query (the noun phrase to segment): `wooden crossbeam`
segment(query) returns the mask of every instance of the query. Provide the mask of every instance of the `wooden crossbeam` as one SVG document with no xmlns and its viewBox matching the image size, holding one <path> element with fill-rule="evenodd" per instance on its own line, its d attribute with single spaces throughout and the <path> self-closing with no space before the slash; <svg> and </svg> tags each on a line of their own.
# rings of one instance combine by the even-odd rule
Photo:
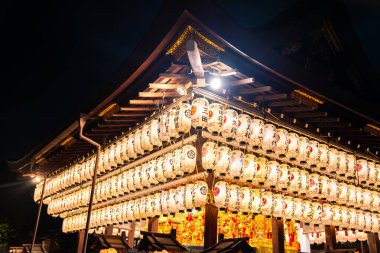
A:
<svg viewBox="0 0 380 253">
<path fill-rule="evenodd" d="M 204 79 L 205 77 L 199 50 L 197 46 L 197 43 L 193 40 L 188 40 L 186 43 L 187 56 L 188 56 L 190 64 L 191 64 L 194 75 L 198 78 Z"/>
<path fill-rule="evenodd" d="M 172 78 L 185 79 L 191 77 L 187 74 L 183 74 L 167 73 L 160 73 L 159 76 L 161 77 Z"/>
<path fill-rule="evenodd" d="M 119 123 L 132 122 L 136 122 L 136 120 L 134 119 L 107 119 L 103 121 L 106 121 L 104 122 L 111 123 Z"/>
<path fill-rule="evenodd" d="M 267 92 L 271 91 L 271 86 L 263 86 L 261 87 L 245 89 L 239 91 L 239 94 L 243 95 L 250 94 L 254 94 L 258 93 Z"/>
<path fill-rule="evenodd" d="M 98 124 L 98 127 L 101 128 L 106 128 L 121 127 L 127 127 L 133 125 L 131 124 Z"/>
<path fill-rule="evenodd" d="M 292 100 L 287 100 L 285 101 L 280 101 L 272 102 L 267 105 L 270 107 L 278 107 L 289 106 L 300 105 L 301 103 L 300 101 Z"/>
<path fill-rule="evenodd" d="M 120 128 L 114 129 L 116 128 L 110 129 L 100 129 L 92 128 L 91 131 L 94 132 L 120 132 L 124 130 Z"/>
<path fill-rule="evenodd" d="M 299 112 L 312 111 L 318 108 L 314 107 L 315 106 L 299 106 L 297 107 L 286 107 L 281 110 L 284 112 Z"/>
<path fill-rule="evenodd" d="M 170 102 L 167 100 L 130 100 L 130 104 L 135 105 L 139 105 L 137 104 L 144 105 L 154 105 L 159 104 L 166 103 Z"/>
<path fill-rule="evenodd" d="M 308 118 L 304 121 L 311 122 L 340 122 L 340 118 L 338 117 L 311 117 L 313 118 Z"/>
<path fill-rule="evenodd" d="M 142 113 L 134 113 L 132 114 L 113 114 L 113 117 L 141 117 L 148 116 L 148 114 Z"/>
<path fill-rule="evenodd" d="M 176 92 L 139 92 L 139 97 L 150 98 L 154 98 L 171 97 L 177 97 L 180 95 Z"/>
<path fill-rule="evenodd" d="M 120 110 L 120 111 L 124 112 L 122 111 L 150 111 L 158 109 L 154 107 L 121 107 Z"/>
<path fill-rule="evenodd" d="M 262 96 L 258 96 L 254 98 L 254 101 L 260 102 L 263 101 L 269 101 L 276 100 L 285 99 L 289 96 L 286 94 L 282 94 L 283 93 L 279 94 L 267 95 Z"/>
<path fill-rule="evenodd" d="M 351 127 L 352 124 L 351 123 L 343 122 L 322 122 L 320 123 L 315 123 L 318 127 L 323 128 L 342 128 Z"/>
<path fill-rule="evenodd" d="M 254 83 L 255 81 L 255 79 L 251 77 L 252 78 L 247 78 L 239 80 L 233 81 L 228 82 L 228 85 L 233 86 L 238 86 Z"/>
<path fill-rule="evenodd" d="M 328 113 L 326 112 L 307 112 L 303 113 L 298 113 L 294 115 L 297 118 L 306 118 L 323 117 L 327 117 L 328 115 Z"/>
<path fill-rule="evenodd" d="M 180 85 L 178 84 L 172 84 L 156 83 L 150 83 L 149 86 L 149 88 L 154 89 L 175 89 Z"/>
</svg>

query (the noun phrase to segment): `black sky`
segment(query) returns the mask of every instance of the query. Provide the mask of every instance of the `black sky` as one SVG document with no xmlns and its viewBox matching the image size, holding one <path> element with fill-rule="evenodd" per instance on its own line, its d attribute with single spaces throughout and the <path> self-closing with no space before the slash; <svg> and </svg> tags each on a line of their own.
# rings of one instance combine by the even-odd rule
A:
<svg viewBox="0 0 380 253">
<path fill-rule="evenodd" d="M 2 143 L 0 153 L 0 185 L 14 180 L 14 175 L 7 173 L 4 161 L 17 159 L 47 138 L 71 116 L 79 114 L 84 103 L 94 92 L 109 79 L 127 57 L 145 33 L 157 14 L 163 1 L 102 1 L 7 1 L 1 5 L 1 55 L 2 65 L 0 79 L 2 94 L 0 101 L 0 128 L 2 135 Z M 377 0 L 365 1 L 346 0 L 345 3 L 355 31 L 372 65 L 380 74 L 380 32 L 380 5 Z M 263 24 L 296 2 L 296 0 L 286 0 L 266 1 L 220 0 L 216 1 L 231 14 L 239 23 L 248 28 Z M 26 182 L 19 185 L 0 189 L 0 198 L 6 201 L 0 202 L 0 220 L 4 218 L 13 219 L 17 215 L 24 218 L 18 220 L 17 224 L 27 222 L 27 229 L 32 226 L 36 208 L 31 201 L 32 187 Z M 22 202 L 16 205 L 17 200 Z"/>
</svg>

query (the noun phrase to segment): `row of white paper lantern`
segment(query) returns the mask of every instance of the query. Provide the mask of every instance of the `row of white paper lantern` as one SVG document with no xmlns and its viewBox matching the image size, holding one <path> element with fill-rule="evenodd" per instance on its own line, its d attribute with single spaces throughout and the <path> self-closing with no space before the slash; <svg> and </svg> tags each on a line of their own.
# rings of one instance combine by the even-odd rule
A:
<svg viewBox="0 0 380 253">
<path fill-rule="evenodd" d="M 186 145 L 181 148 L 174 150 L 174 152 L 170 152 L 161 157 L 152 160 L 134 168 L 123 172 L 118 175 L 110 177 L 105 180 L 97 182 L 94 197 L 94 203 L 104 201 L 124 194 L 141 190 L 160 183 L 164 183 L 177 177 L 182 177 L 183 175 L 192 173 L 195 169 L 196 165 L 196 158 L 197 154 L 196 149 L 193 145 Z M 88 204 L 90 195 L 90 188 L 88 185 L 85 189 L 55 198 L 49 203 L 48 211 L 52 214 L 56 214 L 65 211 L 71 210 Z"/>
<path fill-rule="evenodd" d="M 337 242 L 345 243 L 346 242 L 356 242 L 357 240 L 362 241 L 366 241 L 367 239 L 367 233 L 356 230 L 341 230 L 336 232 L 336 238 Z M 320 244 L 325 243 L 325 232 L 317 232 L 315 233 L 309 233 L 309 240 L 310 244 Z"/>
<path fill-rule="evenodd" d="M 253 213 L 255 214 L 260 213 L 267 216 L 282 217 L 286 219 L 293 219 L 307 223 L 340 226 L 344 228 L 354 228 L 367 231 L 378 232 L 380 215 L 375 213 L 358 210 L 344 206 L 325 204 L 302 199 L 289 196 L 285 196 L 267 191 L 262 192 L 258 189 L 246 187 L 241 187 L 234 184 L 229 184 L 224 181 L 218 181 L 214 187 L 214 201 L 216 206 L 223 210 L 227 209 L 233 212 Z"/>
<path fill-rule="evenodd" d="M 174 214 L 178 212 L 182 212 L 204 207 L 207 201 L 208 190 L 207 183 L 203 181 L 197 181 L 197 182 L 171 189 L 162 191 L 148 196 L 101 208 L 93 211 L 90 223 L 90 227 L 96 227 L 120 223 L 124 223 L 136 220 L 140 220 L 156 216 Z M 62 228 L 63 232 L 68 232 L 80 230 L 85 228 L 87 214 L 78 214 L 64 219 Z"/>
<path fill-rule="evenodd" d="M 379 192 L 361 188 L 351 184 L 347 184 L 316 173 L 309 174 L 307 171 L 298 169 L 297 167 L 291 167 L 286 164 L 280 164 L 276 161 L 270 161 L 266 158 L 262 157 L 257 157 L 252 154 L 245 154 L 239 150 L 232 150 L 226 146 L 221 146 L 217 147 L 217 144 L 213 142 L 206 142 L 202 148 L 202 166 L 208 170 L 214 170 L 217 176 L 225 176 L 226 178 L 237 179 L 259 186 L 277 189 L 277 190 L 301 195 L 307 195 L 312 198 L 317 198 L 360 208 L 364 210 L 380 211 L 380 194 Z"/>
</svg>

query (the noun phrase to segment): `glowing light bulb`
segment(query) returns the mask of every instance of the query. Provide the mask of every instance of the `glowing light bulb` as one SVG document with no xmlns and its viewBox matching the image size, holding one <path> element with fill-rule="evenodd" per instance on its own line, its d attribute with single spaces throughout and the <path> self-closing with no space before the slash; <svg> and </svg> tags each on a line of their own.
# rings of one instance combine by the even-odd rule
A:
<svg viewBox="0 0 380 253">
<path fill-rule="evenodd" d="M 215 77 L 211 80 L 211 84 L 210 82 L 212 88 L 215 89 L 217 89 L 221 87 L 221 79 L 217 77 Z"/>
</svg>

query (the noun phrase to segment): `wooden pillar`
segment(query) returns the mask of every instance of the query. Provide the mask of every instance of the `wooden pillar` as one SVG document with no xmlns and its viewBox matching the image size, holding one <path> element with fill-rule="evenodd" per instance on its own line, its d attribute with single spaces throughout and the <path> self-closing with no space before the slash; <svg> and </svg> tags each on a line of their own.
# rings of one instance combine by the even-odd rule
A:
<svg viewBox="0 0 380 253">
<path fill-rule="evenodd" d="M 284 240 L 285 240 L 284 233 L 284 223 L 282 218 L 280 219 L 275 218 L 277 217 L 272 217 L 272 245 L 273 253 L 285 253 Z"/>
<path fill-rule="evenodd" d="M 159 218 L 157 217 L 153 217 L 149 219 L 148 224 L 148 231 L 151 232 L 157 233 L 158 231 L 158 222 Z"/>
<path fill-rule="evenodd" d="M 76 249 L 76 253 L 82 253 L 83 251 L 83 245 L 85 232 L 86 231 L 82 230 L 78 232 L 78 235 Z"/>
<path fill-rule="evenodd" d="M 113 233 L 113 225 L 107 225 L 105 228 L 105 235 L 112 235 Z"/>
<path fill-rule="evenodd" d="M 372 232 L 367 234 L 368 238 L 367 242 L 368 242 L 369 253 L 376 253 L 380 252 L 380 244 L 379 240 L 378 233 L 372 233 Z"/>
<path fill-rule="evenodd" d="M 131 248 L 135 247 L 134 246 L 134 242 L 135 226 L 135 222 L 137 221 L 132 221 L 130 225 L 130 230 L 128 232 L 128 246 Z"/>
<path fill-rule="evenodd" d="M 331 250 L 336 249 L 336 244 L 337 246 L 336 239 L 336 234 L 335 227 L 331 225 L 325 225 L 325 234 L 327 250 Z"/>
</svg>

